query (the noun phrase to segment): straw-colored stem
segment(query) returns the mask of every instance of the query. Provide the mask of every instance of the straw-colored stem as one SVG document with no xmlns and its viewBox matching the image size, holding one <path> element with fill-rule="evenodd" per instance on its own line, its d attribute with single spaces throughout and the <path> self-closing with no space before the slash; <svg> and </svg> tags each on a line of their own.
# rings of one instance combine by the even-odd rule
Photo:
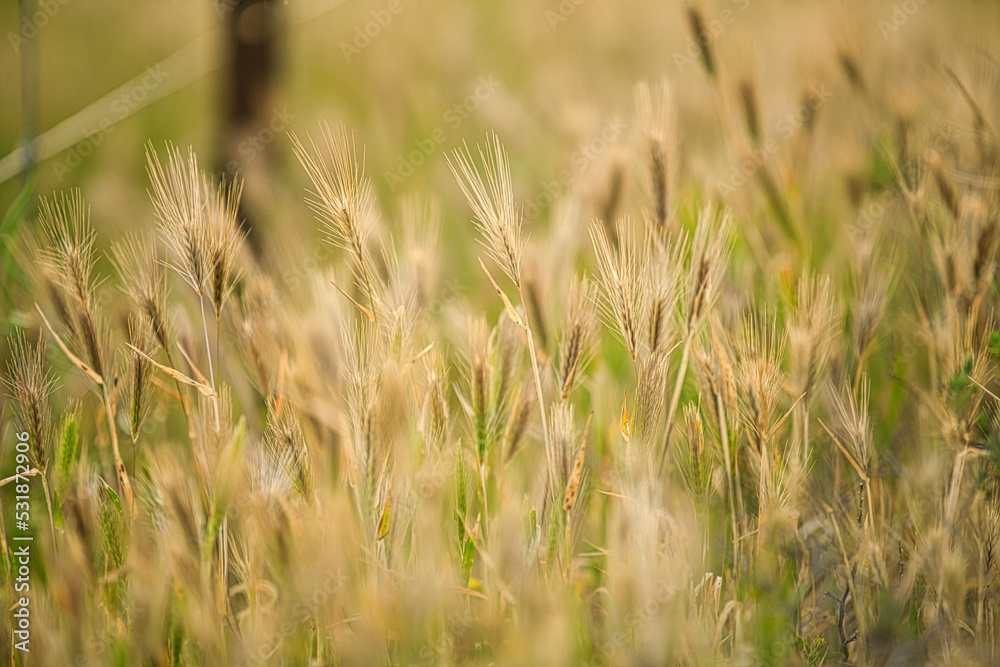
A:
<svg viewBox="0 0 1000 667">
<path fill-rule="evenodd" d="M 228 516 L 223 518 L 220 534 L 220 587 L 222 594 L 222 613 L 224 617 L 228 617 L 230 608 L 229 591 L 229 561 L 228 546 L 229 542 L 228 531 Z"/>
<path fill-rule="evenodd" d="M 528 349 L 532 367 L 543 432 L 544 441 L 547 447 L 549 436 L 547 422 L 546 411 L 536 352 L 532 332 L 530 326 L 527 321 L 522 325 L 526 334 Z M 517 287 L 523 311 L 525 308 L 525 300 L 522 288 L 519 283 Z"/>
<path fill-rule="evenodd" d="M 738 565 L 739 560 L 738 555 L 738 525 L 739 525 L 735 501 L 737 485 L 733 473 L 728 434 L 728 427 L 723 405 L 721 393 L 716 393 L 716 407 L 720 428 L 720 436 L 722 443 L 727 480 L 729 487 L 728 497 L 732 522 L 731 534 L 732 538 L 734 565 Z"/>
<path fill-rule="evenodd" d="M 368 294 L 372 320 L 377 328 L 378 320 L 377 308 L 375 302 L 375 295 L 372 287 L 372 283 L 363 249 L 359 244 L 355 243 L 354 248 L 358 263 L 361 269 L 363 279 L 365 283 L 365 287 Z"/>
<path fill-rule="evenodd" d="M 131 483 L 125 466 L 121 457 L 116 426 L 109 396 L 106 385 L 102 384 L 102 391 L 104 404 L 112 446 L 117 475 L 121 488 L 122 492 L 125 496 L 129 509 L 130 515 L 134 516 L 136 511 Z"/>
<path fill-rule="evenodd" d="M 43 490 L 46 502 L 50 527 L 51 536 L 54 550 L 58 553 L 58 544 L 56 540 L 54 525 L 54 518 L 52 500 L 46 474 L 43 471 L 40 475 L 42 482 Z"/>
<path fill-rule="evenodd" d="M 956 455 L 953 468 L 945 511 L 945 523 L 951 529 L 954 525 L 954 519 L 957 509 L 959 488 L 964 469 L 964 463 L 967 451 L 963 450 Z"/>
<path fill-rule="evenodd" d="M 858 362 L 853 381 L 852 388 L 852 392 L 855 397 L 857 397 L 859 387 L 863 370 L 865 357 L 867 352 L 867 346 L 859 351 Z"/>
<path fill-rule="evenodd" d="M 868 483 L 865 485 L 868 504 L 868 518 L 869 528 L 874 535 L 874 509 L 873 498 L 871 489 L 873 480 L 869 479 Z"/>
<path fill-rule="evenodd" d="M 179 400 L 185 420 L 189 439 L 193 439 L 194 436 L 193 427 L 186 395 L 182 388 L 180 381 L 174 378 L 174 382 L 178 393 Z M 166 354 L 167 360 L 171 368 L 177 368 L 173 360 L 173 356 L 168 348 Z"/>
<path fill-rule="evenodd" d="M 798 407 L 801 422 L 802 444 L 802 464 L 808 468 L 809 456 L 809 412 L 806 398 L 800 402 Z"/>
<path fill-rule="evenodd" d="M 563 571 L 563 576 L 565 581 L 569 580 L 571 568 L 571 512 L 566 512 L 564 536 Z"/>
<path fill-rule="evenodd" d="M 483 538 L 484 544 L 488 542 L 489 509 L 488 502 L 488 488 L 486 471 L 486 467 L 485 463 L 480 463 L 479 468 L 479 479 L 482 497 L 482 503 L 484 519 L 482 523 L 483 533 Z"/>
<path fill-rule="evenodd" d="M 219 360 L 220 356 L 221 328 L 221 313 L 217 313 L 216 316 L 215 339 L 215 367 L 220 369 L 221 374 L 221 369 Z"/>
<path fill-rule="evenodd" d="M 738 443 L 737 444 L 737 450 L 733 459 L 733 483 L 735 488 L 735 492 L 738 514 L 739 517 L 746 517 L 744 494 L 743 496 L 741 478 L 742 480 Z M 746 530 L 745 520 L 741 521 L 743 529 Z M 727 433 L 726 443 L 729 442 Z"/>
<path fill-rule="evenodd" d="M 204 296 L 200 294 L 199 300 L 201 311 L 201 316 L 206 348 L 206 356 L 208 360 L 211 386 L 213 391 L 212 398 L 215 426 L 215 430 L 218 432 L 220 425 L 217 390 L 212 359 L 212 350 L 207 329 L 207 321 L 205 313 Z"/>
<path fill-rule="evenodd" d="M 663 448 L 660 459 L 659 468 L 659 474 L 662 474 L 666 460 L 668 456 L 670 448 L 670 438 L 677 410 L 689 360 L 692 336 L 689 334 L 685 341 L 675 383 L 672 394 L 671 402 L 667 417 Z"/>
<path fill-rule="evenodd" d="M 316 657 L 317 663 L 322 665 L 326 663 L 325 650 L 325 637 L 324 628 L 326 627 L 325 598 L 320 603 L 316 615 Z"/>
</svg>

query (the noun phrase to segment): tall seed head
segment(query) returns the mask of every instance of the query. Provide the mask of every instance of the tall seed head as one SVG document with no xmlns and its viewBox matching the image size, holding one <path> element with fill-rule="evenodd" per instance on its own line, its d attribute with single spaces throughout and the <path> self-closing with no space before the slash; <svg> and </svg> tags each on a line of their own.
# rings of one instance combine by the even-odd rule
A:
<svg viewBox="0 0 1000 667">
<path fill-rule="evenodd" d="M 549 440 L 546 444 L 547 457 L 550 467 L 549 477 L 552 493 L 555 498 L 563 497 L 570 478 L 575 457 L 574 416 L 574 409 L 571 404 L 563 402 L 552 406 L 549 435 Z"/>
<path fill-rule="evenodd" d="M 655 435 L 661 426 L 665 395 L 665 391 L 669 370 L 669 356 L 664 354 L 651 354 L 642 358 L 638 365 L 636 383 L 635 433 L 646 443 L 652 443 L 655 439 Z"/>
<path fill-rule="evenodd" d="M 209 266 L 209 284 L 212 303 L 217 320 L 221 318 L 222 309 L 240 276 L 240 272 L 234 266 L 247 233 L 241 229 L 238 220 L 239 202 L 242 190 L 242 181 L 237 180 L 231 183 L 215 185 L 206 179 L 204 185 L 207 196 L 206 218 L 207 226 L 207 247 Z"/>
<path fill-rule="evenodd" d="M 677 308 L 677 296 L 680 273 L 682 269 L 682 256 L 686 249 L 685 240 L 678 241 L 670 252 L 662 251 L 657 247 L 652 247 L 656 241 L 651 238 L 647 250 L 652 256 L 643 275 L 645 297 L 644 301 L 645 321 L 648 347 L 651 354 L 657 354 L 665 352 L 669 346 Z"/>
<path fill-rule="evenodd" d="M 677 123 L 668 80 L 664 79 L 655 89 L 651 90 L 649 85 L 643 81 L 635 89 L 635 100 L 643 155 L 647 170 L 649 194 L 653 210 L 654 229 L 661 233 L 665 231 L 670 219 L 674 193 L 677 168 Z"/>
<path fill-rule="evenodd" d="M 342 126 L 333 131 L 325 124 L 321 127 L 322 145 L 318 145 L 308 134 L 309 149 L 296 137 L 292 136 L 292 145 L 296 155 L 313 184 L 307 202 L 321 222 L 331 244 L 356 254 L 362 251 L 373 223 L 372 214 L 375 202 L 370 181 L 364 175 L 364 156 L 358 160 L 353 136 Z"/>
<path fill-rule="evenodd" d="M 45 371 L 43 338 L 34 346 L 30 346 L 21 334 L 17 333 L 9 338 L 11 357 L 7 364 L 7 372 L 5 383 L 8 389 L 8 395 L 13 401 L 20 429 L 28 433 L 36 467 L 43 472 L 47 464 L 46 454 L 51 424 L 51 414 L 49 398 L 54 386 L 54 378 Z"/>
<path fill-rule="evenodd" d="M 576 278 L 572 284 L 567 309 L 565 324 L 559 346 L 558 377 L 561 390 L 561 399 L 565 400 L 579 380 L 580 375 L 587 362 L 589 348 L 594 332 L 594 316 L 593 303 L 596 298 L 596 289 L 585 279 Z"/>
<path fill-rule="evenodd" d="M 138 438 L 141 427 L 149 408 L 152 379 L 152 370 L 151 365 L 144 355 L 152 355 L 154 342 L 152 330 L 143 326 L 130 315 L 128 325 L 129 342 L 139 351 L 128 349 L 125 353 L 127 364 L 126 372 L 128 379 L 127 387 L 130 435 L 134 443 Z"/>
<path fill-rule="evenodd" d="M 731 217 L 728 211 L 718 216 L 713 206 L 706 206 L 700 213 L 691 248 L 691 258 L 687 282 L 689 294 L 685 314 L 686 334 L 690 335 L 701 321 L 716 298 L 719 285 L 726 269 L 730 253 Z"/>
<path fill-rule="evenodd" d="M 738 384 L 742 390 L 742 415 L 750 430 L 756 449 L 761 452 L 771 427 L 776 401 L 783 384 L 783 376 L 780 367 L 785 341 L 778 338 L 776 321 L 767 322 L 766 309 L 763 315 L 752 314 L 744 320 L 740 342 L 740 359 L 737 369 Z"/>
<path fill-rule="evenodd" d="M 716 67 L 711 35 L 706 26 L 702 12 L 698 7 L 692 5 L 687 8 L 687 17 L 690 31 L 699 49 L 703 65 L 710 78 L 714 78 L 716 74 Z"/>
<path fill-rule="evenodd" d="M 74 322 L 70 329 L 83 356 L 98 375 L 104 376 L 104 340 L 95 318 L 93 296 L 99 281 L 94 278 L 94 247 L 95 235 L 89 223 L 89 211 L 79 191 L 75 191 L 68 196 L 64 194 L 57 199 L 40 201 L 39 218 L 48 240 L 48 246 L 43 252 L 42 257 L 50 272 L 60 284 L 66 297 L 67 318 Z"/>
<path fill-rule="evenodd" d="M 602 295 L 602 313 L 609 327 L 616 331 L 634 360 L 638 357 L 640 338 L 640 309 L 643 298 L 642 290 L 643 286 L 634 238 L 628 231 L 627 220 L 619 220 L 617 225 L 619 242 L 616 248 L 612 247 L 603 225 L 597 220 L 591 225 L 590 232 L 596 255 L 600 274 L 599 279 Z"/>
<path fill-rule="evenodd" d="M 586 428 L 578 449 L 569 478 L 567 482 L 564 497 L 563 508 L 564 512 L 569 512 L 573 510 L 577 500 L 581 486 L 584 480 L 587 443 L 587 430 Z"/>
<path fill-rule="evenodd" d="M 499 265 L 520 290 L 521 283 L 521 265 L 524 243 L 522 236 L 522 218 L 520 209 L 515 205 L 513 188 L 507 154 L 496 134 L 487 138 L 486 150 L 480 147 L 478 151 L 482 168 L 482 175 L 477 169 L 471 153 L 466 145 L 448 157 L 449 165 L 474 214 L 475 225 L 483 237 L 482 242 L 491 258 Z"/>
<path fill-rule="evenodd" d="M 128 296 L 162 350 L 169 352 L 171 348 L 171 335 L 166 308 L 167 292 L 166 276 L 162 264 L 157 255 L 154 240 L 149 236 L 144 234 L 138 236 L 130 235 L 112 246 L 112 258 L 119 278 L 121 290 Z"/>
<path fill-rule="evenodd" d="M 787 323 L 787 334 L 790 345 L 791 373 L 796 393 L 810 394 L 826 368 L 832 349 L 838 321 L 829 277 L 818 278 L 804 274 L 799 282 L 795 307 Z"/>
<path fill-rule="evenodd" d="M 421 409 L 420 428 L 425 444 L 429 451 L 438 451 L 446 444 L 450 425 L 450 413 L 448 399 L 451 389 L 447 366 L 443 357 L 440 353 L 432 352 L 427 364 L 426 385 L 423 404 Z"/>
<path fill-rule="evenodd" d="M 309 499 L 313 494 L 312 473 L 308 448 L 299 421 L 292 412 L 286 409 L 276 413 L 273 400 L 268 409 L 268 420 L 264 440 L 266 449 L 274 461 L 281 462 L 281 467 L 288 471 L 288 478 L 297 492 L 303 497 Z"/>
<path fill-rule="evenodd" d="M 151 146 L 147 146 L 147 169 L 152 189 L 150 193 L 161 236 L 176 258 L 173 267 L 201 298 L 209 288 L 210 263 L 209 258 L 209 229 L 207 223 L 207 196 L 204 176 L 200 170 L 193 148 L 189 148 L 185 157 L 178 148 L 168 144 L 166 148 L 166 163 L 162 162 Z"/>
<path fill-rule="evenodd" d="M 524 438 L 531 415 L 536 405 L 533 382 L 527 380 L 516 395 L 510 413 L 504 434 L 505 450 L 504 458 L 505 462 L 510 460 L 517 451 Z"/>
<path fill-rule="evenodd" d="M 870 381 L 865 377 L 861 383 L 857 398 L 851 391 L 843 392 L 847 396 L 837 394 L 833 395 L 833 405 L 836 424 L 841 438 L 850 449 L 855 461 L 867 475 L 870 471 L 873 449 L 873 433 L 868 410 L 870 395 Z"/>
</svg>

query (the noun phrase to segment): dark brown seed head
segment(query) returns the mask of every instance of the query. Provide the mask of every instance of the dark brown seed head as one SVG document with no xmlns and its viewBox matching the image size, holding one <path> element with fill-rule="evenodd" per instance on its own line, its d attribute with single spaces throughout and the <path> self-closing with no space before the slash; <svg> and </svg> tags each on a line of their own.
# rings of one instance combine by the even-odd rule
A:
<svg viewBox="0 0 1000 667">
<path fill-rule="evenodd" d="M 865 92 L 866 88 L 865 81 L 859 65 L 854 57 L 844 50 L 838 51 L 838 62 L 852 86 L 859 92 Z"/>
<path fill-rule="evenodd" d="M 687 16 L 689 25 L 693 38 L 699 49 L 703 64 L 709 77 L 714 78 L 716 73 L 715 66 L 715 61 L 711 42 L 712 38 L 711 34 L 707 29 L 701 12 L 696 6 L 690 6 L 687 11 Z"/>
<path fill-rule="evenodd" d="M 739 84 L 739 96 L 748 132 L 754 143 L 758 142 L 760 138 L 760 125 L 757 98 L 754 86 L 748 79 L 742 79 Z M 812 108 L 807 106 L 804 108 Z"/>
</svg>

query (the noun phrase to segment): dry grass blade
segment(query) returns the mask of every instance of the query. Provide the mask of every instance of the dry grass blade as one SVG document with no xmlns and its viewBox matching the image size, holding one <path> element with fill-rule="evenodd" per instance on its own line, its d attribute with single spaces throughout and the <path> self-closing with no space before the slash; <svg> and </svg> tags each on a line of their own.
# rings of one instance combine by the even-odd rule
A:
<svg viewBox="0 0 1000 667">
<path fill-rule="evenodd" d="M 496 292 L 501 299 L 505 307 L 506 312 L 511 321 L 523 328 L 525 327 L 524 323 L 506 295 L 496 282 L 480 258 L 479 263 L 483 271 L 489 279 Z"/>
<path fill-rule="evenodd" d="M 19 473 L 0 480 L 0 488 L 23 478 L 36 476 L 42 474 L 38 468 L 32 468 L 24 473 Z"/>
<path fill-rule="evenodd" d="M 1000 403 L 1000 397 L 999 397 L 978 381 L 973 377 L 969 374 L 968 378 L 971 382 L 996 401 Z"/>
<path fill-rule="evenodd" d="M 128 348 L 143 358 L 157 368 L 168 375 L 172 378 L 195 388 L 206 397 L 211 397 L 215 396 L 215 392 L 211 386 L 195 380 L 180 372 L 174 369 L 159 363 L 131 344 L 126 344 Z"/>
<path fill-rule="evenodd" d="M 41 317 L 43 322 L 57 344 L 70 361 L 76 366 L 98 385 L 103 385 L 103 378 L 91 368 L 83 361 L 73 354 L 55 331 L 45 316 L 38 304 L 35 304 L 36 309 Z"/>
<path fill-rule="evenodd" d="M 776 421 L 764 439 L 765 442 L 771 440 L 779 429 L 792 414 L 794 410 L 802 401 L 806 397 L 806 393 L 802 393 L 796 399 L 782 417 Z"/>
<path fill-rule="evenodd" d="M 866 473 L 858 464 L 838 437 L 828 428 L 821 418 L 819 421 L 820 424 L 831 438 L 848 462 L 857 473 L 863 482 L 868 483 L 869 479 Z"/>
<path fill-rule="evenodd" d="M 375 319 L 373 312 L 359 303 L 337 284 L 335 281 L 331 280 L 330 284 L 334 286 L 340 294 L 346 298 L 370 321 L 374 323 Z"/>
<path fill-rule="evenodd" d="M 204 377 L 183 344 L 178 343 L 178 349 L 191 370 L 194 374 L 197 381 L 204 385 L 208 386 L 210 385 L 210 381 Z"/>
</svg>

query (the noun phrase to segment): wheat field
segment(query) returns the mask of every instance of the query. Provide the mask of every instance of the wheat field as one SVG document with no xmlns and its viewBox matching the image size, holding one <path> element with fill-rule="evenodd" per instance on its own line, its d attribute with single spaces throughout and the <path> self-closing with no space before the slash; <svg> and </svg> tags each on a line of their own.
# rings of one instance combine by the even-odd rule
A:
<svg viewBox="0 0 1000 667">
<path fill-rule="evenodd" d="M 0 68 L 9 77 L 0 111 L 0 190 L 2 391 L 0 421 L 0 599 L 4 662 L 19 666 L 150 665 L 988 665 L 1000 663 L 1000 91 L 1000 8 L 986 2 L 721 0 L 678 4 L 506 3 L 501 7 L 399 0 L 356 4 L 290 0 L 281 11 L 285 63 L 261 123 L 217 144 L 210 102 L 226 71 L 198 40 L 171 55 L 172 44 L 220 25 L 239 2 L 178 2 L 169 10 L 154 3 L 112 18 L 106 8 L 42 2 L 26 20 L 13 5 L 0 11 L 10 44 Z M 132 20 L 146 40 L 78 48 L 75 23 L 113 32 Z M 119 88 L 126 56 L 151 64 Z M 44 66 L 67 59 L 65 73 L 21 67 L 40 55 Z M 29 80 L 42 87 L 43 112 L 31 111 Z M 111 63 L 80 76 L 103 53 Z"/>
</svg>

